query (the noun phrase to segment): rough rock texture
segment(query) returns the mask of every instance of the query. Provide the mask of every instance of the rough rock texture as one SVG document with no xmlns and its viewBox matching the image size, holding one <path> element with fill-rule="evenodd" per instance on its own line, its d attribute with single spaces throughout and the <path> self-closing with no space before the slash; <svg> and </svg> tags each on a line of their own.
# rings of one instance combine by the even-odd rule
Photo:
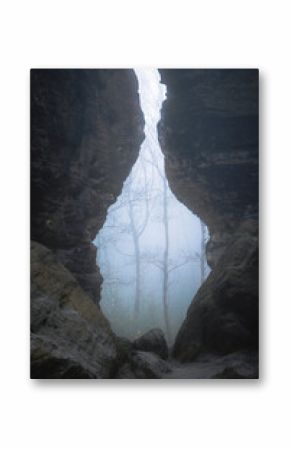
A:
<svg viewBox="0 0 290 449">
<path fill-rule="evenodd" d="M 116 369 L 117 359 L 117 348 L 115 338 L 106 319 L 92 300 L 84 291 L 70 272 L 61 264 L 57 261 L 55 256 L 49 249 L 38 243 L 32 241 L 31 250 L 31 276 L 32 280 L 31 295 L 31 378 L 110 378 Z"/>
<path fill-rule="evenodd" d="M 116 378 L 123 379 L 160 379 L 164 377 L 170 373 L 171 369 L 170 365 L 156 354 L 151 352 L 139 351 L 134 351 L 128 355 L 127 361 L 122 364 L 116 374 Z"/>
<path fill-rule="evenodd" d="M 145 350 L 138 350 L 135 346 L 134 342 L 122 337 L 116 337 L 116 341 L 118 353 L 118 368 L 114 374 L 114 378 L 121 379 L 159 379 L 171 372 L 171 368 L 170 363 L 162 358 L 156 353 Z"/>
<path fill-rule="evenodd" d="M 31 236 L 33 241 L 31 255 L 32 276 L 31 281 L 31 372 L 33 378 L 153 378 L 170 377 L 170 365 L 154 353 L 136 350 L 133 345 L 115 337 L 97 305 L 101 278 L 96 266 L 96 249 L 91 242 L 104 222 L 108 207 L 114 202 L 137 156 L 143 137 L 143 120 L 138 98 L 136 78 L 132 70 L 31 70 Z M 160 125 L 160 140 L 166 159 L 166 169 L 171 188 L 178 198 L 202 218 L 209 227 L 211 238 L 207 248 L 208 260 L 214 269 L 189 309 L 187 317 L 177 337 L 173 353 L 182 361 L 200 360 L 201 354 L 220 354 L 214 362 L 218 369 L 209 371 L 209 377 L 255 377 L 256 368 L 258 305 L 257 283 L 258 161 L 258 118 L 257 71 L 249 70 L 161 70 L 162 80 L 167 84 L 167 96 Z"/>
<path fill-rule="evenodd" d="M 40 70 L 36 69 L 31 71 L 31 238 L 45 245 L 53 250 L 61 262 L 72 272 L 85 290 L 97 301 L 99 300 L 99 288 L 101 279 L 96 267 L 96 250 L 92 242 L 97 232 L 103 225 L 108 207 L 113 203 L 121 191 L 122 185 L 138 155 L 139 148 L 143 138 L 143 118 L 139 103 L 136 78 L 132 70 Z"/>
<path fill-rule="evenodd" d="M 258 239 L 256 222 L 250 221 L 244 222 L 233 236 L 208 279 L 201 287 L 197 293 L 188 311 L 187 316 L 179 332 L 175 343 L 174 352 L 180 360 L 185 361 L 193 360 L 201 352 L 215 351 L 221 354 L 225 354 L 243 349 L 256 350 L 258 343 Z"/>
<path fill-rule="evenodd" d="M 32 319 L 31 356 L 32 378 L 96 378 L 113 377 L 119 363 L 120 351 L 108 324 L 98 307 L 101 277 L 96 266 L 96 249 L 91 242 L 104 223 L 107 210 L 121 192 L 122 185 L 138 155 L 139 149 L 144 136 L 143 131 L 144 122 L 137 91 L 137 80 L 132 70 L 31 70 L 31 237 L 34 241 L 31 253 L 31 290 L 32 296 L 31 305 Z"/>
<path fill-rule="evenodd" d="M 162 330 L 157 328 L 158 329 L 153 329 L 149 331 L 142 335 L 133 342 L 133 347 L 136 349 L 141 351 L 152 352 L 160 356 L 161 358 L 166 359 L 168 358 L 168 348 L 166 340 L 164 334 Z"/>
<path fill-rule="evenodd" d="M 258 360 L 257 353 L 248 351 L 245 352 L 241 351 L 222 356 L 211 353 L 210 354 L 206 353 L 198 357 L 194 362 L 183 364 L 173 360 L 171 362 L 171 370 L 163 374 L 163 378 L 172 379 L 258 379 Z"/>
<path fill-rule="evenodd" d="M 167 88 L 167 99 L 163 105 L 161 121 L 159 125 L 160 142 L 166 158 L 166 171 L 171 188 L 179 200 L 200 217 L 209 227 L 211 239 L 207 247 L 208 262 L 213 269 L 209 278 L 199 291 L 188 311 L 187 317 L 177 337 L 174 352 L 175 356 L 184 361 L 192 361 L 201 351 L 212 351 L 222 353 L 234 352 L 241 349 L 258 348 L 258 239 L 257 235 L 258 227 L 258 70 L 173 70 L 161 69 L 161 77 Z"/>
</svg>

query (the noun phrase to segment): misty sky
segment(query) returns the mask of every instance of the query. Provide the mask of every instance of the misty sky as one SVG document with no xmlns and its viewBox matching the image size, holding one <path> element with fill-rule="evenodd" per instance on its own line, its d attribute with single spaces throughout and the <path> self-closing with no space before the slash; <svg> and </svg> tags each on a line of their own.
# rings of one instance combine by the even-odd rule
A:
<svg viewBox="0 0 290 449">
<path fill-rule="evenodd" d="M 113 329 L 118 335 L 133 338 L 154 327 L 159 327 L 165 330 L 164 315 L 162 300 L 162 266 L 165 243 L 164 224 L 164 201 L 166 201 L 168 213 L 168 270 L 169 276 L 168 285 L 169 289 L 168 298 L 170 319 L 173 337 L 184 319 L 188 307 L 201 282 L 200 271 L 200 262 L 197 256 L 200 252 L 201 244 L 201 221 L 174 197 L 168 185 L 164 171 L 164 160 L 158 140 L 157 129 L 162 103 L 166 98 L 166 86 L 160 84 L 160 76 L 157 69 L 135 69 L 139 84 L 140 103 L 145 119 L 145 139 L 142 144 L 139 156 L 128 178 L 124 183 L 122 192 L 115 203 L 109 208 L 106 221 L 96 238 L 95 243 L 98 248 L 97 261 L 104 279 L 102 287 L 101 308 L 109 319 Z M 136 245 L 132 232 L 132 224 L 138 239 L 140 270 L 140 310 L 137 317 L 134 311 L 134 304 L 136 300 Z"/>
</svg>

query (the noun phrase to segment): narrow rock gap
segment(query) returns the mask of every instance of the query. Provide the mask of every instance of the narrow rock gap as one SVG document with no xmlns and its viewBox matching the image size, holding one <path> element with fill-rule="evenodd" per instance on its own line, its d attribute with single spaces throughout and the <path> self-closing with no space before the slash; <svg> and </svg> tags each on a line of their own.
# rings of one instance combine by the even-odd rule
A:
<svg viewBox="0 0 290 449">
<path fill-rule="evenodd" d="M 31 77 L 31 377 L 45 379 L 84 378 L 258 378 L 259 321 L 258 144 L 258 71 L 251 69 L 164 69 L 138 72 L 141 105 L 146 119 L 146 138 L 141 146 L 145 121 L 139 103 L 137 78 L 132 70 L 107 69 L 87 70 L 63 69 L 54 70 L 32 69 Z M 207 246 L 207 261 L 214 270 L 194 295 L 208 269 L 200 264 L 200 254 L 204 253 L 205 239 L 200 237 L 206 229 L 176 198 L 205 221 L 212 234 Z M 104 278 L 101 306 L 112 325 L 113 332 L 99 307 L 101 279 L 96 261 L 96 248 L 92 243 L 98 231 L 98 262 Z M 165 156 L 167 183 L 156 129 L 162 103 L 162 118 L 158 125 L 160 144 Z M 159 74 L 168 91 L 168 97 L 164 102 L 164 87 L 160 86 Z M 107 216 L 106 227 L 99 231 Z M 165 333 L 170 347 L 175 342 L 169 353 Z"/>
<path fill-rule="evenodd" d="M 185 317 L 187 309 L 194 295 L 207 276 L 210 270 L 206 262 L 205 249 L 208 233 L 207 228 L 200 219 L 178 201 L 171 191 L 165 174 L 164 159 L 158 140 L 157 125 L 160 119 L 162 104 L 166 97 L 166 86 L 160 83 L 160 76 L 157 69 L 135 69 L 139 87 L 140 104 L 145 120 L 145 138 L 141 146 L 139 156 L 123 186 L 122 192 L 113 205 L 109 208 L 104 226 L 99 232 L 94 242 L 98 249 L 97 261 L 103 278 L 100 305 L 116 334 L 130 339 L 134 339 L 153 328 L 162 329 L 169 344 L 173 343 L 175 336 Z"/>
</svg>

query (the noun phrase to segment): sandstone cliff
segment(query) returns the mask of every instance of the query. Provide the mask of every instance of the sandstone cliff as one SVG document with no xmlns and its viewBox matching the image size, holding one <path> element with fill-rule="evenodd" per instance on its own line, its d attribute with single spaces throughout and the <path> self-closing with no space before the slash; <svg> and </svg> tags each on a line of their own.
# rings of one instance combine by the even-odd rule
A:
<svg viewBox="0 0 290 449">
<path fill-rule="evenodd" d="M 105 221 L 107 209 L 115 200 L 138 155 L 139 148 L 144 137 L 143 132 L 144 123 L 137 92 L 137 80 L 132 70 L 31 70 L 31 238 L 49 247 L 56 253 L 57 257 L 75 276 L 82 286 L 95 301 L 100 300 L 98 291 L 100 280 L 96 266 L 96 251 L 91 242 Z"/>
<path fill-rule="evenodd" d="M 32 70 L 31 75 L 31 267 L 31 375 L 36 378 L 174 377 L 169 364 L 155 355 L 117 338 L 99 308 L 101 278 L 96 263 L 96 249 L 91 243 L 104 222 L 108 207 L 114 202 L 137 157 L 143 137 L 143 118 L 139 104 L 136 78 L 132 70 Z M 256 377 L 258 334 L 258 73 L 254 70 L 161 70 L 162 81 L 167 85 L 167 96 L 159 126 L 160 142 L 165 155 L 166 171 L 171 189 L 181 201 L 208 225 L 211 237 L 207 250 L 208 261 L 213 270 L 193 301 L 175 342 L 173 355 L 182 362 L 190 362 L 205 354 L 199 366 L 208 364 L 206 377 Z M 190 377 L 199 377 L 198 370 L 194 366 Z M 211 368 L 211 359 L 207 354 L 214 354 L 215 368 Z"/>
<path fill-rule="evenodd" d="M 92 241 L 105 220 L 107 210 L 121 191 L 123 183 L 137 157 L 142 140 L 144 123 L 137 91 L 137 80 L 132 70 L 39 70 L 31 70 L 31 237 L 33 241 L 31 256 L 31 325 L 32 334 L 31 355 L 32 377 L 83 377 L 112 377 L 118 358 L 116 340 L 98 307 L 101 278 L 96 265 L 96 251 Z"/>
<path fill-rule="evenodd" d="M 208 262 L 214 270 L 197 294 L 190 307 L 185 321 L 177 337 L 174 349 L 175 356 L 184 361 L 190 361 L 202 352 L 228 353 L 240 350 L 257 350 L 258 340 L 258 70 L 173 70 L 161 69 L 161 79 L 167 86 L 167 99 L 163 106 L 161 122 L 159 128 L 161 146 L 166 158 L 166 171 L 172 191 L 187 207 L 200 216 L 209 228 L 211 238 L 207 248 Z"/>
</svg>

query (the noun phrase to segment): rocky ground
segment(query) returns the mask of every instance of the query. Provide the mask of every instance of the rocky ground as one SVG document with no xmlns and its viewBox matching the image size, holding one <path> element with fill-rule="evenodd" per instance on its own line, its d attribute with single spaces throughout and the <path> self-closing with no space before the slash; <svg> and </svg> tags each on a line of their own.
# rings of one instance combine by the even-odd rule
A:
<svg viewBox="0 0 290 449">
<path fill-rule="evenodd" d="M 123 341 L 127 345 L 126 352 L 129 355 L 117 372 L 116 378 L 123 379 L 145 378 L 158 379 L 252 379 L 258 378 L 258 358 L 255 351 L 241 351 L 222 356 L 216 353 L 203 353 L 196 357 L 194 362 L 188 363 L 182 363 L 171 356 L 168 356 L 169 352 L 163 333 L 160 329 L 155 329 L 148 332 L 132 343 Z"/>
<path fill-rule="evenodd" d="M 215 354 L 204 354 L 194 362 L 190 363 L 180 363 L 174 359 L 170 362 L 170 370 L 162 375 L 162 378 L 169 379 L 256 379 L 259 377 L 258 370 L 258 359 L 256 353 L 235 353 L 224 356 L 220 356 Z"/>
</svg>

